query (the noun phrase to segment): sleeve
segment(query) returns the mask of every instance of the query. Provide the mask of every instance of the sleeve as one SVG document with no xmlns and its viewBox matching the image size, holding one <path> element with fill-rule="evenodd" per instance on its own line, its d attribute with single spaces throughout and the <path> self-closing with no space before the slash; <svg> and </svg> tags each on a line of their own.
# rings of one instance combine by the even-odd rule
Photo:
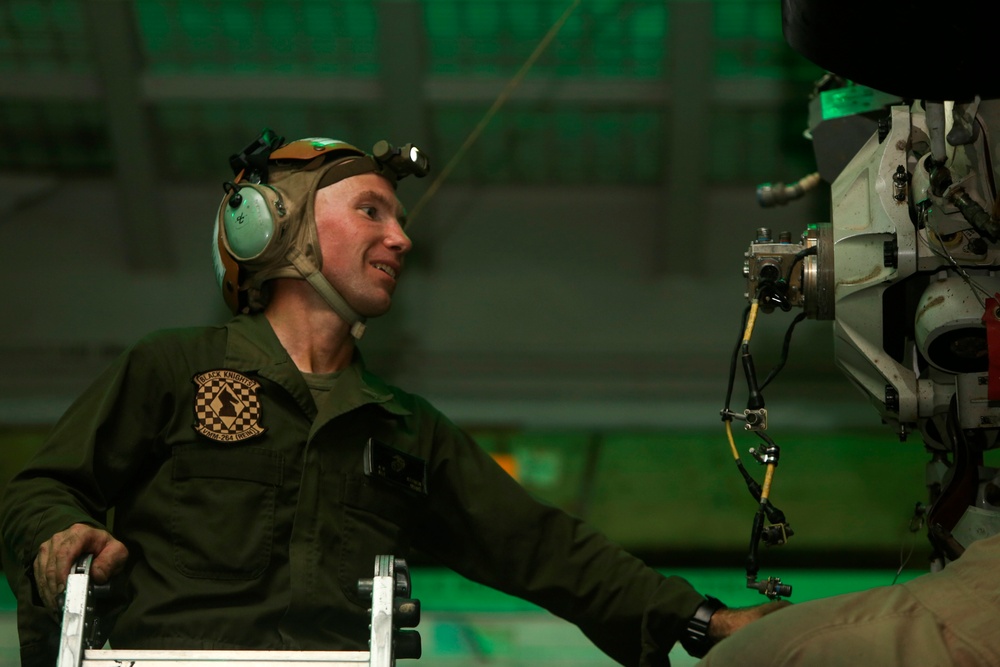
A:
<svg viewBox="0 0 1000 667">
<path fill-rule="evenodd" d="M 528 493 L 464 433 L 437 412 L 433 433 L 434 449 L 429 470 L 427 511 L 414 545 L 467 578 L 531 602 L 577 625 L 594 644 L 622 665 L 668 666 L 668 654 L 687 622 L 704 598 L 680 577 L 663 576 L 582 521 L 557 508 L 539 502 Z"/>
<path fill-rule="evenodd" d="M 0 529 L 3 541 L 2 560 L 8 582 L 17 599 L 19 636 L 24 664 L 45 664 L 58 638 L 58 616 L 43 607 L 35 589 L 32 568 L 39 546 L 53 535 L 79 522 L 104 529 L 109 510 L 125 485 L 140 473 L 144 458 L 155 438 L 169 395 L 162 391 L 163 373 L 157 366 L 157 352 L 148 346 L 136 346 L 121 356 L 73 403 L 23 470 L 9 482 L 0 505 Z"/>
</svg>

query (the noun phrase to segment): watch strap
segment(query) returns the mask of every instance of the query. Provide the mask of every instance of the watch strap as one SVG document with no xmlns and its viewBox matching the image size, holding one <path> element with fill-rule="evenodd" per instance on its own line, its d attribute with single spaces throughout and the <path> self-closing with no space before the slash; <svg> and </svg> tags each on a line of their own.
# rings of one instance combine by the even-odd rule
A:
<svg viewBox="0 0 1000 667">
<path fill-rule="evenodd" d="M 714 643 L 709 637 L 708 631 L 711 618 L 718 610 L 728 608 L 719 599 L 707 595 L 705 600 L 700 604 L 684 629 L 680 639 L 682 647 L 692 656 L 699 659 L 705 656 Z"/>
</svg>

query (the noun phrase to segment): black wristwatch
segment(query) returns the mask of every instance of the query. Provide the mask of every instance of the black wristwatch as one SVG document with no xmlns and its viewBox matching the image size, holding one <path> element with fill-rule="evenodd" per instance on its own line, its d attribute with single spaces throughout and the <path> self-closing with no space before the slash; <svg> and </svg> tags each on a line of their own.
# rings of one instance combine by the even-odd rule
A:
<svg viewBox="0 0 1000 667">
<path fill-rule="evenodd" d="M 709 637 L 708 632 L 711 617 L 719 610 L 727 608 L 725 604 L 713 597 L 706 595 L 706 600 L 699 606 L 689 621 L 682 634 L 680 640 L 682 646 L 692 657 L 701 658 L 705 656 L 714 643 Z"/>
</svg>

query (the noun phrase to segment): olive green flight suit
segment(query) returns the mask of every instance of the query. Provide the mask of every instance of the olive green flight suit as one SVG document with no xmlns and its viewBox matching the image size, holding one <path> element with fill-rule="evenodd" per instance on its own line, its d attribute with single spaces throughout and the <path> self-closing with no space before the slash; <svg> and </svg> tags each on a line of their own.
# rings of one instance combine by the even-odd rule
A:
<svg viewBox="0 0 1000 667">
<path fill-rule="evenodd" d="M 703 598 L 681 579 L 661 576 L 574 517 L 533 499 L 463 432 L 421 398 L 389 386 L 366 371 L 358 356 L 318 407 L 305 382 L 262 315 L 236 317 L 224 326 L 155 333 L 133 346 L 72 405 L 28 467 L 9 484 L 1 509 L 5 570 L 18 597 L 23 665 L 44 664 L 55 627 L 33 594 L 31 566 L 41 542 L 77 522 L 103 527 L 108 510 L 114 509 L 112 533 L 130 549 L 126 572 L 119 578 L 127 603 L 111 634 L 112 647 L 151 649 L 227 649 L 366 650 L 368 634 L 367 602 L 356 593 L 357 579 L 371 576 L 376 554 L 410 555 L 415 549 L 472 580 L 531 601 L 578 625 L 597 646 L 624 665 L 664 665 L 677 635 Z M 424 463 L 427 484 L 365 474 L 363 458 L 371 438 Z M 426 609 L 434 607 L 433 591 L 417 591 Z"/>
</svg>

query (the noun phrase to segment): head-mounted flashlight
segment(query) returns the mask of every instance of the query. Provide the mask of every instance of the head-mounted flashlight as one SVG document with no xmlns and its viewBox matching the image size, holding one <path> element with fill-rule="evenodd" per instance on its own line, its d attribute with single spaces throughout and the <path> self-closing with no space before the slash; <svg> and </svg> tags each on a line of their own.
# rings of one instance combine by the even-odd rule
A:
<svg viewBox="0 0 1000 667">
<path fill-rule="evenodd" d="M 372 155 L 380 164 L 390 168 L 394 173 L 397 180 L 411 174 L 421 178 L 429 172 L 429 160 L 421 150 L 413 144 L 409 143 L 400 148 L 395 148 L 387 140 L 381 140 L 375 144 L 372 150 Z"/>
<path fill-rule="evenodd" d="M 316 168 L 315 160 L 321 156 L 326 160 L 340 160 L 354 156 L 363 158 L 362 163 L 344 164 L 344 169 L 335 169 L 327 178 L 320 181 L 317 187 L 322 187 L 342 178 L 358 173 L 373 172 L 383 175 L 395 185 L 399 179 L 412 175 L 423 177 L 429 173 L 430 167 L 428 157 L 411 142 L 397 149 L 386 140 L 378 141 L 369 155 L 351 145 L 333 139 L 304 139 L 285 144 L 283 138 L 266 128 L 260 136 L 240 153 L 230 157 L 230 164 L 235 175 L 242 180 L 254 183 L 269 183 L 269 164 L 275 161 L 286 164 L 297 162 L 307 168 Z"/>
</svg>

